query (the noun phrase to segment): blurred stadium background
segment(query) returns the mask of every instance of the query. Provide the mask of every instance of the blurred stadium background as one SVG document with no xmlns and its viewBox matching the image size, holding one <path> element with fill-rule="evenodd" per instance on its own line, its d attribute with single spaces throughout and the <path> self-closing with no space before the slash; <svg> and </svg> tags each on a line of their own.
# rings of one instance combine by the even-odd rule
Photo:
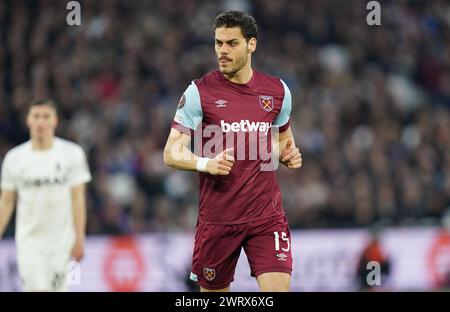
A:
<svg viewBox="0 0 450 312">
<path fill-rule="evenodd" d="M 72 290 L 107 291 L 123 290 L 152 291 L 195 290 L 187 280 L 191 257 L 192 237 L 197 215 L 197 174 L 172 170 L 164 165 L 162 152 L 179 97 L 191 81 L 216 68 L 213 46 L 212 21 L 217 14 L 228 9 L 245 10 L 255 17 L 259 26 L 258 48 L 254 56 L 254 69 L 284 78 L 293 93 L 292 126 L 303 156 L 304 165 L 300 171 L 278 170 L 284 205 L 293 233 L 295 268 L 292 290 L 358 290 L 357 268 L 360 257 L 375 230 L 383 252 L 373 252 L 369 258 L 384 259 L 389 263 L 381 290 L 435 290 L 450 286 L 450 101 L 450 2 L 443 0 L 424 1 L 416 0 L 381 1 L 381 26 L 367 26 L 367 1 L 323 0 L 286 1 L 260 0 L 201 1 L 187 0 L 81 1 L 82 26 L 67 26 L 67 1 L 37 0 L 1 0 L 0 5 L 0 161 L 10 148 L 29 139 L 24 118 L 27 103 L 33 98 L 51 97 L 61 105 L 58 136 L 79 142 L 88 153 L 93 179 L 88 192 L 87 255 L 81 266 L 82 279 Z M 0 290 L 18 290 L 13 239 L 14 224 L 9 225 L 5 239 L 0 242 Z M 240 259 L 233 290 L 256 290 L 256 282 L 249 277 L 245 258 Z"/>
</svg>

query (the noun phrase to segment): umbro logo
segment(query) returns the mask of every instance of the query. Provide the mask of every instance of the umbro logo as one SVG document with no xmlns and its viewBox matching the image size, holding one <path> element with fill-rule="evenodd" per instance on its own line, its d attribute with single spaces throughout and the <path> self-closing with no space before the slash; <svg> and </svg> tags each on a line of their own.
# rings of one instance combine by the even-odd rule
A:
<svg viewBox="0 0 450 312">
<path fill-rule="evenodd" d="M 216 105 L 217 103 L 217 107 L 226 107 L 226 105 L 227 101 L 222 99 L 219 100 L 214 102 Z"/>
<path fill-rule="evenodd" d="M 278 258 L 278 260 L 282 261 L 286 261 L 287 256 L 288 257 L 287 255 L 283 253 L 280 253 L 276 255 Z"/>
</svg>

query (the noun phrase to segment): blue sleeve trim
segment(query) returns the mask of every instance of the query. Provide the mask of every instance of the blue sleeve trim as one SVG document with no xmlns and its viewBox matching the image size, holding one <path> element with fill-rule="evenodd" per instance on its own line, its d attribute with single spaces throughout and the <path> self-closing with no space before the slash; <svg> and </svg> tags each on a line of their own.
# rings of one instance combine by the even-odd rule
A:
<svg viewBox="0 0 450 312">
<path fill-rule="evenodd" d="M 203 115 L 201 104 L 200 95 L 196 85 L 193 81 L 188 87 L 184 93 L 177 108 L 174 120 L 178 123 L 188 128 L 195 130 L 202 121 Z"/>
<path fill-rule="evenodd" d="M 280 127 L 281 127 L 286 124 L 289 120 L 292 106 L 292 102 L 291 93 L 288 87 L 283 80 L 279 79 L 283 85 L 284 89 L 285 92 L 281 110 L 280 111 L 274 123 L 275 126 Z"/>
</svg>

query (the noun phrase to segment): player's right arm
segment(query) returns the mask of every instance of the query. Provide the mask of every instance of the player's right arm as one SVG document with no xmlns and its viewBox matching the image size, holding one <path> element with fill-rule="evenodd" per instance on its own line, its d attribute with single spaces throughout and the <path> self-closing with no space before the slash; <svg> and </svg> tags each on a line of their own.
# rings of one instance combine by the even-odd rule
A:
<svg viewBox="0 0 450 312">
<path fill-rule="evenodd" d="M 2 237 L 12 215 L 15 206 L 16 194 L 16 185 L 14 176 L 11 170 L 15 163 L 13 157 L 11 153 L 7 153 L 2 163 L 1 180 L 0 208 L 0 238 Z"/>
<path fill-rule="evenodd" d="M 6 227 L 8 224 L 14 210 L 15 205 L 16 193 L 15 191 L 11 190 L 2 190 L 0 197 L 0 239 L 2 237 Z"/>
<path fill-rule="evenodd" d="M 206 172 L 213 175 L 228 175 L 232 168 L 234 163 L 234 158 L 229 154 L 232 154 L 232 149 L 228 149 L 220 153 L 213 159 L 199 157 L 192 153 L 189 148 L 191 137 L 188 135 L 181 132 L 174 128 L 172 128 L 164 150 L 164 161 L 167 165 L 176 169 L 194 171 Z M 204 164 L 199 164 L 199 162 L 204 162 Z"/>
<path fill-rule="evenodd" d="M 200 95 L 196 85 L 193 81 L 186 90 L 178 103 L 176 114 L 172 126 L 164 151 L 164 161 L 167 165 L 176 169 L 194 171 L 205 172 L 214 175 L 228 175 L 234 163 L 234 158 L 228 154 L 232 154 L 231 149 L 223 151 L 213 158 L 209 158 L 199 157 L 192 152 L 189 147 L 191 142 L 191 136 L 201 123 L 203 119 L 203 114 L 201 104 Z"/>
</svg>

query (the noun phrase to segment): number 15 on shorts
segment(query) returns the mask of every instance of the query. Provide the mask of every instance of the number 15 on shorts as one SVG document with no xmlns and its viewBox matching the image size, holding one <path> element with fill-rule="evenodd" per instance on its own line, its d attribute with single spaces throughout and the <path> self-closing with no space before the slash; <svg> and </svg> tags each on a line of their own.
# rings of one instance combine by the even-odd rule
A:
<svg viewBox="0 0 450 312">
<path fill-rule="evenodd" d="M 288 252 L 290 249 L 290 242 L 288 238 L 287 239 L 287 234 L 284 232 L 280 232 L 281 234 L 281 240 L 286 242 L 287 244 L 287 248 L 281 248 L 282 251 Z M 279 232 L 275 231 L 274 234 L 275 238 L 275 250 L 278 251 L 280 250 L 280 237 Z"/>
</svg>

